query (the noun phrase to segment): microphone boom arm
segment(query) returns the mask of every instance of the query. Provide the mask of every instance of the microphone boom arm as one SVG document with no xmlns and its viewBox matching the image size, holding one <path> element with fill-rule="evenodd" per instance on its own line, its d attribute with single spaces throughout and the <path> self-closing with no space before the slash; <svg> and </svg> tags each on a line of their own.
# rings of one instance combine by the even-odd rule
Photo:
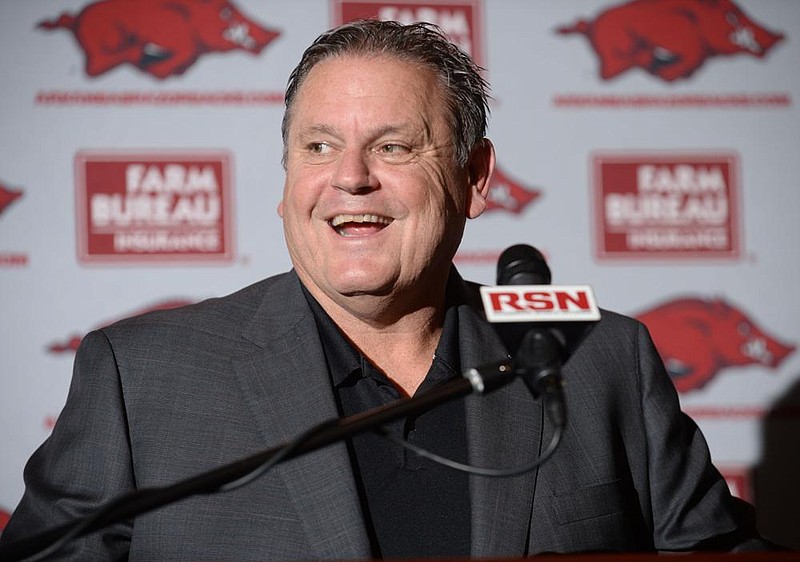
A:
<svg viewBox="0 0 800 562">
<path fill-rule="evenodd" d="M 236 484 L 264 466 L 279 463 L 322 448 L 360 433 L 375 429 L 392 421 L 420 413 L 443 403 L 472 394 L 485 394 L 507 385 L 522 373 L 514 371 L 510 360 L 468 370 L 462 377 L 454 378 L 422 394 L 344 418 L 329 419 L 315 426 L 291 442 L 269 449 L 164 487 L 144 488 L 112 500 L 88 516 L 0 547 L 0 559 L 12 561 L 29 557 L 57 544 L 91 533 L 193 495 L 214 493 L 226 490 L 226 484 Z"/>
</svg>

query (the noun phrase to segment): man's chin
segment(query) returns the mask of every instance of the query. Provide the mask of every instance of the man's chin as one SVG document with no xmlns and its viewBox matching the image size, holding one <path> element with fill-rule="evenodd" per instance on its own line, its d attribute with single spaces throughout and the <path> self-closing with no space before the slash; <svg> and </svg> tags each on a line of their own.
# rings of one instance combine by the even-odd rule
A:
<svg viewBox="0 0 800 562">
<path fill-rule="evenodd" d="M 344 297 L 351 297 L 355 298 L 360 297 L 385 297 L 392 294 L 392 285 L 373 285 L 359 284 L 350 286 L 350 285 L 343 286 L 336 289 L 338 294 Z"/>
<path fill-rule="evenodd" d="M 394 272 L 388 272 L 378 267 L 363 267 L 363 264 L 356 264 L 351 261 L 349 267 L 335 267 L 330 269 L 325 276 L 327 287 L 344 297 L 376 296 L 386 296 L 391 294 L 397 282 Z"/>
</svg>

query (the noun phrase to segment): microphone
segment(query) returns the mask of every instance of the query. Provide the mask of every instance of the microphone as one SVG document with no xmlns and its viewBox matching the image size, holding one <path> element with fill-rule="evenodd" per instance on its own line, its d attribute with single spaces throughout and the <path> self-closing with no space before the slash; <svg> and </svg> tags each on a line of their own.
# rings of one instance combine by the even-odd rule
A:
<svg viewBox="0 0 800 562">
<path fill-rule="evenodd" d="M 561 368 L 601 316 L 591 287 L 584 285 L 551 286 L 551 272 L 543 255 L 534 247 L 524 244 L 510 246 L 500 255 L 497 268 L 497 287 L 485 286 L 480 288 L 487 319 L 492 322 L 512 358 L 512 370 L 522 378 L 535 397 L 544 396 L 548 404 L 548 411 L 555 424 L 564 423 L 566 414 L 561 387 Z"/>
<path fill-rule="evenodd" d="M 521 341 L 531 328 L 546 328 L 559 343 L 559 356 L 564 363 L 575 350 L 596 321 L 601 317 L 592 288 L 587 285 L 550 285 L 551 273 L 543 254 L 528 244 L 519 244 L 507 248 L 499 257 L 497 269 L 497 286 L 481 286 L 480 291 L 487 319 L 492 322 L 512 357 L 518 351 Z"/>
<path fill-rule="evenodd" d="M 532 246 L 525 244 L 518 244 L 508 248 L 499 256 L 496 277 L 497 285 L 549 285 L 551 281 L 551 271 L 542 253 Z"/>
</svg>

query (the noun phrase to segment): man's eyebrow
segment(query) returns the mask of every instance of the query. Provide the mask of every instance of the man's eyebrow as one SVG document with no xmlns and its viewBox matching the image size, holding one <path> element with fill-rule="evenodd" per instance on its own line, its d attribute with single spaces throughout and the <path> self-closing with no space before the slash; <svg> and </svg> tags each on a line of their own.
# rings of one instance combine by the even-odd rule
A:
<svg viewBox="0 0 800 562">
<path fill-rule="evenodd" d="M 320 134 L 324 135 L 333 136 L 338 136 L 334 128 L 328 125 L 322 124 L 315 124 L 303 128 L 298 131 L 298 136 L 302 139 L 316 135 Z"/>
<path fill-rule="evenodd" d="M 417 133 L 416 127 L 406 124 L 387 124 L 376 127 L 370 131 L 368 137 L 376 139 L 386 135 L 397 134 L 413 134 Z M 304 139 L 318 135 L 325 135 L 339 138 L 340 135 L 337 129 L 332 126 L 320 123 L 307 126 L 298 131 L 299 138 Z"/>
</svg>

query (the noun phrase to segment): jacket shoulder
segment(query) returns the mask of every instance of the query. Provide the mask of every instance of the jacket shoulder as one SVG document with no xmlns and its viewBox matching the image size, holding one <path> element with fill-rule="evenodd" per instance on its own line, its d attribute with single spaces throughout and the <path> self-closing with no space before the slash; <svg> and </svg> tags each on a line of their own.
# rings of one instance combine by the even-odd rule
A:
<svg viewBox="0 0 800 562">
<path fill-rule="evenodd" d="M 110 338 L 143 330 L 152 330 L 160 328 L 177 328 L 186 330 L 216 333 L 221 335 L 239 333 L 263 305 L 266 297 L 271 294 L 280 295 L 290 294 L 299 282 L 293 273 L 287 272 L 264 279 L 225 296 L 206 299 L 196 303 L 165 310 L 155 310 L 121 320 L 101 329 Z"/>
</svg>

